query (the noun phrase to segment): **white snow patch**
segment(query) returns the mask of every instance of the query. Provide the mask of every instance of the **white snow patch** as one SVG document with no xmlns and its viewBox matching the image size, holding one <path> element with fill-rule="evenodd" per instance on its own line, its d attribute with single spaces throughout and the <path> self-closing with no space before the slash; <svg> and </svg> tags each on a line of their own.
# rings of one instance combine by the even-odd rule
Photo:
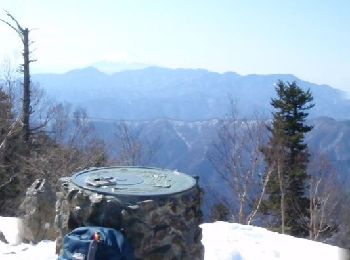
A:
<svg viewBox="0 0 350 260">
<path fill-rule="evenodd" d="M 5 260 L 43 260 L 56 260 L 57 256 L 55 253 L 55 241 L 42 241 L 35 245 L 22 243 L 15 246 L 5 244 L 0 242 L 0 259 Z"/>
<path fill-rule="evenodd" d="M 55 241 L 42 241 L 35 245 L 30 244 L 20 243 L 18 235 L 18 225 L 20 220 L 18 218 L 10 217 L 0 217 L 0 230 L 4 235 L 9 244 L 6 244 L 0 241 L 0 259 L 3 260 L 29 260 L 56 260 L 57 256 L 55 253 Z"/>
<path fill-rule="evenodd" d="M 10 217 L 0 217 L 0 230 L 4 235 L 6 239 L 9 243 L 11 245 L 17 245 L 20 241 L 19 242 L 18 231 L 18 225 L 20 220 L 18 218 Z M 2 259 L 1 256 L 0 259 Z"/>
<path fill-rule="evenodd" d="M 203 234 L 202 242 L 205 248 L 205 260 L 271 260 L 282 259 L 289 260 L 302 259 L 311 260 L 309 259 L 325 260 L 348 259 L 345 254 L 347 251 L 333 246 L 294 237 L 271 232 L 263 228 L 223 222 L 210 223 L 202 224 Z M 19 243 L 18 238 L 18 218 L 0 217 L 0 229 L 10 243 L 7 244 L 0 242 L 0 259 L 3 260 L 35 260 L 53 260 L 58 258 L 55 254 L 55 241 L 42 241 L 36 245 Z"/>
<path fill-rule="evenodd" d="M 312 241 L 306 239 L 302 239 L 269 231 L 263 228 L 223 222 L 216 222 L 214 223 L 202 224 L 203 234 L 202 242 L 205 248 L 205 260 L 212 260 L 216 259 L 225 260 L 271 260 L 282 259 L 286 260 L 305 259 L 329 260 L 346 259 L 347 251 L 334 246 Z"/>
<path fill-rule="evenodd" d="M 176 133 L 182 140 L 185 144 L 186 144 L 187 148 L 191 148 L 191 144 L 192 145 L 181 132 L 177 127 L 174 127 L 174 129 Z"/>
</svg>

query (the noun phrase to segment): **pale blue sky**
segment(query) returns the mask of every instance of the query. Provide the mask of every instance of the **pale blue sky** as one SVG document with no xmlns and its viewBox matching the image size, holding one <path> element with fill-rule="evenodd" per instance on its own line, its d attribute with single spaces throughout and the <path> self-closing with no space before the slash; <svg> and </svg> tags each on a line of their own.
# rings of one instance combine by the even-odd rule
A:
<svg viewBox="0 0 350 260">
<path fill-rule="evenodd" d="M 23 25 L 37 29 L 32 32 L 35 51 L 34 55 L 38 60 L 34 67 L 35 71 L 46 71 L 59 72 L 87 65 L 101 60 L 136 62 L 176 68 L 204 68 L 214 71 L 233 71 L 243 74 L 253 74 L 287 73 L 294 74 L 303 79 L 318 83 L 325 83 L 350 92 L 350 1 L 330 0 L 253 0 L 212 0 L 147 0 L 62 0 L 58 1 L 42 0 L 0 0 L 0 8 L 10 11 Z M 15 34 L 4 25 L 0 25 L 0 60 L 6 56 L 19 62 L 20 44 Z M 0 12 L 0 17 L 5 18 L 5 14 Z"/>
</svg>

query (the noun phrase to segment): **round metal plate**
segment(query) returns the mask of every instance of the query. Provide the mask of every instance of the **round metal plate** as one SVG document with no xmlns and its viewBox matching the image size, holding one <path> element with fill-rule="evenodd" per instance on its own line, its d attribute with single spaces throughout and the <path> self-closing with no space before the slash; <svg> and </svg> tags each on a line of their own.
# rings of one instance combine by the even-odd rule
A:
<svg viewBox="0 0 350 260">
<path fill-rule="evenodd" d="M 81 188 L 110 195 L 121 195 L 144 196 L 150 196 L 169 195 L 179 193 L 185 191 L 194 187 L 196 183 L 195 179 L 192 177 L 180 172 L 154 168 L 132 167 L 109 167 L 107 168 L 95 168 L 80 172 L 74 175 L 71 180 L 73 183 Z"/>
</svg>

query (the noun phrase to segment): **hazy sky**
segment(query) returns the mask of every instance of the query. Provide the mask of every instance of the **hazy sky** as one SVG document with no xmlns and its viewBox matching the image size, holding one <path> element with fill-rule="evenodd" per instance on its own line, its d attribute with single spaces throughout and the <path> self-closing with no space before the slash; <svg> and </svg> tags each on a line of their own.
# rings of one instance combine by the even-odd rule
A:
<svg viewBox="0 0 350 260">
<path fill-rule="evenodd" d="M 233 71 L 243 74 L 251 74 L 290 73 L 309 81 L 328 84 L 350 92 L 350 0 L 328 0 L 229 0 L 225 1 L 217 0 L 95 0 L 0 0 L 0 8 L 10 11 L 24 27 L 35 28 L 31 35 L 33 40 L 34 56 L 39 61 L 35 64 L 34 71 L 45 71 L 60 72 L 90 64 L 101 60 L 136 62 L 176 68 L 204 68 L 214 71 Z M 14 62 L 19 61 L 21 46 L 16 34 L 5 25 L 0 23 L 0 59 L 9 58 Z M 6 18 L 5 13 L 0 11 L 0 18 Z"/>
</svg>

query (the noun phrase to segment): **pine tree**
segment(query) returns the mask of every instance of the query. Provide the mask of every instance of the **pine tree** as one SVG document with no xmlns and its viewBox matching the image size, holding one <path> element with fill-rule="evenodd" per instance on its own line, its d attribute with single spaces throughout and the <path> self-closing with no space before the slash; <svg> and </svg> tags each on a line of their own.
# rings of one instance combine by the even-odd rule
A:
<svg viewBox="0 0 350 260">
<path fill-rule="evenodd" d="M 275 217 L 274 227 L 280 226 L 282 233 L 288 233 L 295 236 L 307 236 L 307 225 L 309 201 L 307 194 L 308 175 L 306 170 L 309 159 L 309 154 L 307 145 L 304 141 L 304 137 L 307 132 L 311 131 L 312 127 L 306 124 L 305 121 L 308 115 L 307 111 L 315 105 L 310 103 L 313 99 L 311 92 L 302 90 L 295 82 L 291 83 L 286 83 L 279 81 L 276 88 L 277 98 L 272 99 L 271 104 L 275 110 L 273 114 L 273 120 L 272 125 L 268 127 L 271 135 L 267 146 L 263 150 L 268 169 L 272 170 L 272 174 L 267 187 L 267 195 L 264 204 L 264 212 Z"/>
</svg>

